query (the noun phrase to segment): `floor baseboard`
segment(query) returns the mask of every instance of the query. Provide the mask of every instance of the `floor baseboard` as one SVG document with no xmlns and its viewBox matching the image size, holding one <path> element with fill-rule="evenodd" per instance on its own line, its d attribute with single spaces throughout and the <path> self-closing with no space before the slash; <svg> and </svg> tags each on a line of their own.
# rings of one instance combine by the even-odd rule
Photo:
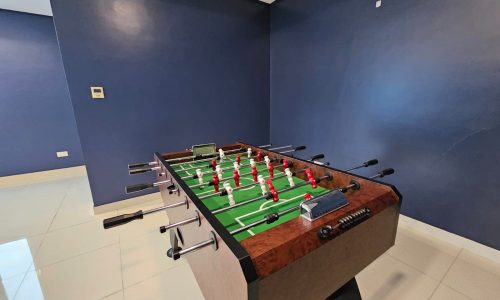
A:
<svg viewBox="0 0 500 300">
<path fill-rule="evenodd" d="M 0 177 L 0 188 L 7 188 L 28 185 L 41 183 L 82 176 L 87 176 L 87 174 L 85 166 L 78 166 L 74 167 L 66 168 L 30 173 Z"/>
</svg>

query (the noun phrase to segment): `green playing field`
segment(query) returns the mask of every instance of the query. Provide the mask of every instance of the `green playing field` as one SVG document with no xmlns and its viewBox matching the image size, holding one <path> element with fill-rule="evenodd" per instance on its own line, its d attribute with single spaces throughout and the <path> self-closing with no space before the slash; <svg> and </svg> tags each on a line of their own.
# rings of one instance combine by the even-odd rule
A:
<svg viewBox="0 0 500 300">
<path fill-rule="evenodd" d="M 324 193 L 328 190 L 318 186 L 315 190 L 309 184 L 286 192 L 279 193 L 279 202 L 272 202 L 274 200 L 262 199 L 249 204 L 220 213 L 216 215 L 219 221 L 230 231 L 237 229 L 245 225 L 261 220 L 267 215 L 273 212 L 279 212 L 298 205 L 304 200 L 303 195 L 309 192 L 313 197 Z M 203 182 L 208 182 L 212 180 L 212 169 L 207 167 L 210 163 L 210 161 L 187 163 L 180 165 L 174 166 L 174 170 L 182 177 L 192 176 L 196 173 L 195 169 L 183 171 L 183 169 L 188 169 L 194 167 L 200 167 L 204 173 Z M 262 224 L 234 236 L 239 241 L 243 240 L 251 236 L 288 221 L 299 216 L 299 211 L 297 210 L 281 216 L 279 220 L 271 224 Z M 234 191 L 233 195 L 236 203 L 242 202 L 249 199 L 261 196 L 261 189 L 259 184 L 250 187 Z M 212 211 L 221 208 L 229 207 L 229 201 L 227 196 L 214 195 L 202 200 L 205 205 Z M 254 182 L 251 174 L 243 175 L 252 171 L 248 159 L 242 155 L 240 173 L 242 175 L 240 179 L 240 185 L 246 185 Z M 221 164 L 221 168 L 231 167 L 223 172 L 223 179 L 219 185 L 221 191 L 224 182 L 229 182 L 234 189 L 235 187 L 234 181 L 232 177 L 233 171 L 233 157 L 231 157 Z M 199 197 L 214 194 L 214 187 L 206 185 L 202 187 L 193 187 L 192 189 Z M 283 177 L 278 179 L 273 180 L 273 184 L 277 191 L 290 187 L 287 178 Z M 258 173 L 268 179 L 269 174 L 265 163 L 257 163 Z M 198 179 L 191 178 L 184 179 L 186 184 L 190 186 L 198 184 Z M 275 167 L 274 173 L 275 177 L 283 173 Z M 304 181 L 294 176 L 294 182 L 297 184 Z"/>
</svg>

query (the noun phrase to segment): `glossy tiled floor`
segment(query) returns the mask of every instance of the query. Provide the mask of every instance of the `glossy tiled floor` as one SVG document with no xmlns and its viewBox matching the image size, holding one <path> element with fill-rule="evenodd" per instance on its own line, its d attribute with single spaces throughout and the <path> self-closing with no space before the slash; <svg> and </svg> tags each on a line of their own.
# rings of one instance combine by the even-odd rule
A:
<svg viewBox="0 0 500 300">
<path fill-rule="evenodd" d="M 93 213 L 91 197 L 87 179 L 83 174 L 27 185 L 1 186 L 0 194 L 0 299 L 176 299 L 203 299 L 189 266 L 183 259 L 174 262 L 164 256 L 164 251 L 169 248 L 168 240 L 157 232 L 158 226 L 166 222 L 164 214 L 151 215 L 142 221 L 106 231 L 101 226 L 102 219 L 116 214 L 160 205 L 160 201 L 96 216 Z M 414 230 L 403 224 L 399 229 L 396 245 L 357 276 L 363 299 L 500 299 L 500 264 L 454 244 L 445 242 L 433 236 Z"/>
</svg>

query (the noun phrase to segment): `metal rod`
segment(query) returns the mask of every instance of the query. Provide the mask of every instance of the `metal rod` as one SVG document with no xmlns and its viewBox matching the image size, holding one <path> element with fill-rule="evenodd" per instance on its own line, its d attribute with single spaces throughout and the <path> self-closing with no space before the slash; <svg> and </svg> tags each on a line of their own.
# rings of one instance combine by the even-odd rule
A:
<svg viewBox="0 0 500 300">
<path fill-rule="evenodd" d="M 207 168 L 211 168 L 213 166 L 209 165 L 204 165 L 206 166 L 199 166 L 187 168 L 179 169 L 181 170 L 175 170 L 178 172 L 189 171 L 197 169 Z M 237 160 L 227 160 L 227 161 L 220 163 L 219 166 L 224 166 L 228 163 L 233 163 Z M 256 156 L 249 157 L 251 158 L 244 157 L 243 161 L 248 161 L 253 158 L 256 158 Z M 192 163 L 196 163 L 199 161 L 193 161 L 195 162 L 190 162 Z"/>
<path fill-rule="evenodd" d="M 149 214 L 175 207 L 181 206 L 186 204 L 186 201 L 183 201 L 175 203 L 172 204 L 159 207 L 144 211 L 143 210 L 143 215 Z"/>
<path fill-rule="evenodd" d="M 267 149 L 269 150 L 277 150 L 281 149 L 290 148 L 294 146 L 292 145 L 285 145 L 287 146 L 283 146 L 271 148 Z"/>
<path fill-rule="evenodd" d="M 201 184 L 198 184 L 189 186 L 189 188 L 194 188 L 203 186 L 208 185 L 209 185 L 211 181 L 208 181 Z M 241 172 L 240 177 L 253 174 L 252 173 L 251 171 L 246 173 L 242 173 Z M 221 180 L 229 180 L 232 178 L 230 177 L 228 178 L 224 178 Z M 259 170 L 258 171 L 258 172 L 267 170 L 263 168 Z M 273 165 L 273 167 L 276 167 L 280 165 L 278 165 Z"/>
<path fill-rule="evenodd" d="M 218 209 L 211 212 L 215 215 L 229 210 L 234 209 L 247 204 L 252 203 L 259 200 L 264 199 L 269 197 L 269 195 L 265 195 L 257 197 L 256 197 L 236 204 L 232 206 L 227 207 Z M 306 181 L 305 182 L 299 183 L 292 187 L 290 187 L 277 191 L 278 194 L 292 190 L 300 187 L 305 186 L 310 184 L 310 182 Z M 326 175 L 315 180 L 318 182 L 324 179 L 331 178 L 331 175 Z"/>
<path fill-rule="evenodd" d="M 208 240 L 204 241 L 187 248 L 179 251 L 178 253 L 179 255 L 183 255 L 188 253 L 199 249 L 212 244 L 215 242 L 211 239 Z"/>
<path fill-rule="evenodd" d="M 160 233 L 164 233 L 168 230 L 172 228 L 178 227 L 183 225 L 188 224 L 193 222 L 198 221 L 201 226 L 200 219 L 200 217 L 198 211 L 196 211 L 196 213 L 195 217 L 191 218 L 185 220 L 170 224 L 166 225 L 160 227 Z"/>
<path fill-rule="evenodd" d="M 365 167 L 373 166 L 374 165 L 378 164 L 378 160 L 376 159 L 372 159 L 365 162 L 360 165 L 346 170 L 346 172 L 348 172 Z"/>
<path fill-rule="evenodd" d="M 218 156 L 220 154 L 216 152 L 215 153 L 205 154 L 201 156 L 215 156 L 210 158 L 195 160 L 186 162 L 171 164 L 171 166 L 175 166 L 184 164 L 189 163 L 207 161 L 212 160 L 213 158 Z M 166 160 L 167 162 L 180 160 L 187 159 L 193 159 L 197 157 L 198 156 L 185 156 L 187 157 L 183 157 L 172 159 Z M 240 151 L 242 152 L 246 150 L 242 148 L 238 148 L 240 149 L 226 150 L 225 153 L 231 153 Z M 234 154 L 230 155 L 231 156 L 236 154 Z"/>
<path fill-rule="evenodd" d="M 185 249 L 183 249 L 177 252 L 173 255 L 174 259 L 174 260 L 179 258 L 183 255 L 200 249 L 205 247 L 209 245 L 213 245 L 214 250 L 218 250 L 218 245 L 217 238 L 214 232 L 212 230 L 209 235 L 209 239 L 205 241 L 196 244 L 192 246 Z"/>
<path fill-rule="evenodd" d="M 266 144 L 268 145 L 263 145 L 257 147 L 259 148 L 267 148 L 272 146 L 272 144 Z"/>
</svg>

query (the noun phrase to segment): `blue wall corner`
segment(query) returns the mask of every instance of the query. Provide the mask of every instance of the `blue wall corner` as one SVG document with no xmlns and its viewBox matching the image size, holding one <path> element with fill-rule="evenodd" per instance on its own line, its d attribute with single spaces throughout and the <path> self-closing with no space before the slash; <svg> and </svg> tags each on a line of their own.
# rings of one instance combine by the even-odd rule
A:
<svg viewBox="0 0 500 300">
<path fill-rule="evenodd" d="M 0 176 L 5 176 L 82 165 L 83 159 L 75 122 L 53 23 L 52 18 L 22 13 L 0 10 L 0 139 L 2 143 L 0 149 Z M 56 152 L 66 150 L 70 153 L 67 158 L 56 158 Z"/>
<path fill-rule="evenodd" d="M 370 158 L 380 158 L 381 167 L 394 167 L 397 173 L 386 180 L 395 184 L 405 197 L 401 213 L 495 248 L 500 249 L 500 221 L 498 214 L 500 187 L 497 176 L 500 159 L 500 52 L 499 18 L 500 2 L 486 1 L 433 1 L 385 0 L 381 8 L 376 10 L 374 2 L 358 0 L 348 1 L 289 0 L 276 2 L 271 9 L 271 137 L 274 142 L 308 143 L 311 152 L 325 151 L 332 164 L 339 168 L 347 168 Z M 363 170 L 362 174 L 371 174 L 376 170 Z M 293 122 L 288 122 L 290 114 L 294 116 Z"/>
<path fill-rule="evenodd" d="M 225 144 L 241 140 L 257 144 L 268 143 L 269 136 L 269 7 L 256 1 L 234 0 L 192 0 L 140 1 L 130 0 L 102 1 L 98 0 L 80 1 L 52 0 L 54 19 L 90 182 L 95 206 L 125 199 L 124 185 L 153 180 L 149 175 L 128 176 L 126 163 L 151 160 L 153 152 L 179 150 L 198 143 L 213 142 Z M 106 98 L 102 100 L 91 100 L 90 86 L 104 86 Z"/>
</svg>

